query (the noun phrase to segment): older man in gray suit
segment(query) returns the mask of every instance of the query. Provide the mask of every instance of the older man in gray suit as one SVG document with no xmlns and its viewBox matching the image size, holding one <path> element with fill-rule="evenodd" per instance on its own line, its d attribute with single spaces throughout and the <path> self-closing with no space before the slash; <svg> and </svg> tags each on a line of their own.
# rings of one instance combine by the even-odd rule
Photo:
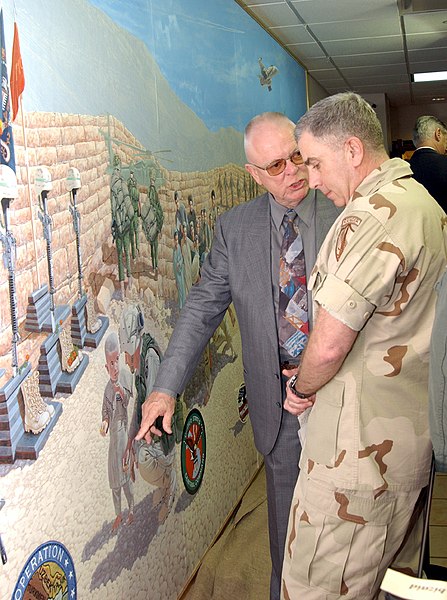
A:
<svg viewBox="0 0 447 600">
<path fill-rule="evenodd" d="M 290 504 L 297 476 L 300 451 L 297 419 L 283 408 L 286 380 L 282 372 L 289 365 L 299 363 L 299 357 L 292 357 L 279 345 L 278 328 L 280 252 L 285 226 L 283 219 L 287 209 L 295 209 L 304 249 L 306 272 L 310 274 L 320 245 L 339 212 L 320 192 L 309 191 L 307 167 L 303 163 L 294 138 L 294 123 L 281 113 L 264 113 L 251 120 L 245 129 L 244 144 L 247 161 L 246 168 L 256 182 L 269 191 L 251 201 L 240 205 L 221 215 L 216 222 L 212 248 L 203 266 L 200 282 L 192 288 L 173 332 L 152 392 L 143 406 L 143 419 L 137 439 L 150 438 L 152 433 L 160 433 L 154 424 L 157 417 L 163 416 L 163 428 L 170 433 L 176 395 L 182 393 L 193 373 L 207 343 L 222 319 L 232 301 L 237 314 L 241 335 L 244 372 L 250 416 L 256 445 L 265 458 L 269 521 L 270 548 L 272 561 L 271 600 L 279 599 L 281 570 Z"/>
</svg>

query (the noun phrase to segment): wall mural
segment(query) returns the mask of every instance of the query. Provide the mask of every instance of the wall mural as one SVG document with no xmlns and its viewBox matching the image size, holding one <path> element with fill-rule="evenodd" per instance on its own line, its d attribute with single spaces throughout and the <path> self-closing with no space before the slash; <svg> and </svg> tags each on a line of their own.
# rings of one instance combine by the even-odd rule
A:
<svg viewBox="0 0 447 600">
<path fill-rule="evenodd" d="M 199 281 L 219 214 L 261 193 L 244 169 L 243 128 L 254 114 L 275 109 L 296 120 L 306 110 L 304 71 L 243 10 L 229 0 L 148 0 L 129 4 L 124 0 L 4 0 L 0 5 L 2 57 L 2 129 L 0 143 L 0 243 L 0 467 L 0 599 L 39 598 L 177 598 L 260 463 L 253 441 L 243 378 L 240 337 L 235 313 L 231 306 L 203 354 L 200 365 L 177 403 L 173 436 L 163 436 L 151 445 L 133 440 L 141 418 L 141 404 L 150 391 L 173 328 L 190 288 Z"/>
</svg>

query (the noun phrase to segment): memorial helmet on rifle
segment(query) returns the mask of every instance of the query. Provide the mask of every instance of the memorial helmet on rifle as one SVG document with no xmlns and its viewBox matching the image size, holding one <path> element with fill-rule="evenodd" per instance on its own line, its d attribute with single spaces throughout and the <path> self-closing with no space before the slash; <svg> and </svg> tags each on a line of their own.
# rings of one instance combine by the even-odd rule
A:
<svg viewBox="0 0 447 600">
<path fill-rule="evenodd" d="M 121 351 L 128 353 L 131 357 L 135 354 L 140 342 L 140 334 L 144 327 L 144 317 L 140 306 L 136 305 L 131 305 L 124 308 L 121 314 L 119 330 L 119 338 Z"/>
</svg>

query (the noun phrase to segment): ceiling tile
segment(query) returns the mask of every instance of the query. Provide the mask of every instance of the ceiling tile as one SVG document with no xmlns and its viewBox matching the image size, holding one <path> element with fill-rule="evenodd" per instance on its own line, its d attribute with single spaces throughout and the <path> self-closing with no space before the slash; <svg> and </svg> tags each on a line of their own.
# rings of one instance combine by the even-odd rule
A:
<svg viewBox="0 0 447 600">
<path fill-rule="evenodd" d="M 313 38 L 306 30 L 304 26 L 300 25 L 291 25 L 287 26 L 271 28 L 273 35 L 280 38 L 283 42 L 285 44 L 307 43 L 311 42 L 315 43 Z"/>
<path fill-rule="evenodd" d="M 250 9 L 257 19 L 261 20 L 266 25 L 270 27 L 275 26 L 283 26 L 293 24 L 302 25 L 287 4 L 283 3 L 281 4 L 274 4 L 255 6 Z"/>
<path fill-rule="evenodd" d="M 400 27 L 399 20 L 385 19 L 378 19 L 374 20 L 352 20 L 343 22 L 323 23 L 309 25 L 312 31 L 324 44 L 328 40 L 341 40 L 353 38 L 355 39 L 362 38 L 375 38 L 377 31 L 381 31 L 381 35 L 396 35 L 400 36 Z"/>
<path fill-rule="evenodd" d="M 393 0 L 321 0 L 293 0 L 292 4 L 308 24 L 339 21 L 348 21 L 362 19 L 375 19 L 379 16 L 385 18 L 394 19 L 398 18 L 398 14 L 397 3 Z"/>
<path fill-rule="evenodd" d="M 321 82 L 337 81 L 344 84 L 345 82 L 336 69 L 323 69 L 325 70 L 314 71 L 310 71 L 310 74 L 315 78 L 316 74 L 318 74 L 318 80 Z"/>
<path fill-rule="evenodd" d="M 335 56 L 347 56 L 345 55 L 382 51 L 398 51 L 403 49 L 403 45 L 401 37 L 396 35 L 397 36 L 379 36 L 375 38 L 349 39 L 338 41 L 334 41 L 324 42 L 324 47 L 329 54 Z"/>
<path fill-rule="evenodd" d="M 251 7 L 266 5 L 277 4 L 285 4 L 285 0 L 247 0 L 249 1 L 245 2 L 246 6 Z"/>
<path fill-rule="evenodd" d="M 432 32 L 433 33 L 439 32 L 443 33 L 445 38 L 447 35 L 447 10 L 445 11 L 432 12 L 430 13 L 406 14 L 403 18 L 406 33 L 408 34 Z"/>
<path fill-rule="evenodd" d="M 442 61 L 447 62 L 447 44 L 445 47 L 435 48 L 427 48 L 415 50 L 410 50 L 408 53 L 409 60 L 411 64 L 418 62 L 427 62 Z"/>
<path fill-rule="evenodd" d="M 446 46 L 447 39 L 447 35 L 440 32 L 435 33 L 415 34 L 410 34 L 406 36 L 408 50 L 431 49 L 437 48 L 441 48 Z"/>
<path fill-rule="evenodd" d="M 345 67 L 341 68 L 342 72 L 348 77 L 366 78 L 375 77 L 392 77 L 403 73 L 407 75 L 405 62 L 401 64 L 396 64 L 380 65 L 356 67 Z"/>
<path fill-rule="evenodd" d="M 295 55 L 303 61 L 307 60 L 308 58 L 312 59 L 317 58 L 325 58 L 325 54 L 320 47 L 316 42 L 309 42 L 311 43 L 291 44 L 287 44 L 287 48 L 289 49 L 291 53 Z"/>
<path fill-rule="evenodd" d="M 343 56 L 338 56 L 334 58 L 334 62 L 340 67 L 359 67 L 371 65 L 405 64 L 405 55 L 403 50 L 387 52 L 373 52 L 365 54 L 355 54 Z"/>
<path fill-rule="evenodd" d="M 328 58 L 324 57 L 312 57 L 314 58 L 308 57 L 310 58 L 306 58 L 306 65 L 308 70 L 311 71 L 315 70 L 316 71 L 327 68 L 327 67 L 332 65 L 331 64 Z"/>
<path fill-rule="evenodd" d="M 361 75 L 361 73 L 356 73 L 343 71 L 343 74 L 348 81 L 353 85 L 358 85 L 365 81 L 365 85 L 386 85 L 409 84 L 409 77 L 406 72 L 402 72 L 398 74 L 386 75 L 387 74 L 378 75 L 370 75 L 367 77 Z"/>
</svg>

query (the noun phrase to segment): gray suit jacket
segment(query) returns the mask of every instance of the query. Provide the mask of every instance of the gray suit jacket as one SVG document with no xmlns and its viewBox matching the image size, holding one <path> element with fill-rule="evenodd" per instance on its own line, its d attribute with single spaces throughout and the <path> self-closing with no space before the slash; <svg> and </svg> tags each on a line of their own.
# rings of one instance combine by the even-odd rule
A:
<svg viewBox="0 0 447 600">
<path fill-rule="evenodd" d="M 216 223 L 211 252 L 203 265 L 200 283 L 192 287 L 175 327 L 156 379 L 154 390 L 170 391 L 174 395 L 182 393 L 197 365 L 208 341 L 221 321 L 229 305 L 232 301 L 237 315 L 241 336 L 244 373 L 250 415 L 256 446 L 263 455 L 268 454 L 274 446 L 281 423 L 283 405 L 277 329 L 272 290 L 270 235 L 271 219 L 268 193 L 249 202 L 239 205 L 221 215 Z M 318 249 L 332 224 L 340 212 L 331 201 L 319 195 L 316 206 L 316 237 Z"/>
</svg>

